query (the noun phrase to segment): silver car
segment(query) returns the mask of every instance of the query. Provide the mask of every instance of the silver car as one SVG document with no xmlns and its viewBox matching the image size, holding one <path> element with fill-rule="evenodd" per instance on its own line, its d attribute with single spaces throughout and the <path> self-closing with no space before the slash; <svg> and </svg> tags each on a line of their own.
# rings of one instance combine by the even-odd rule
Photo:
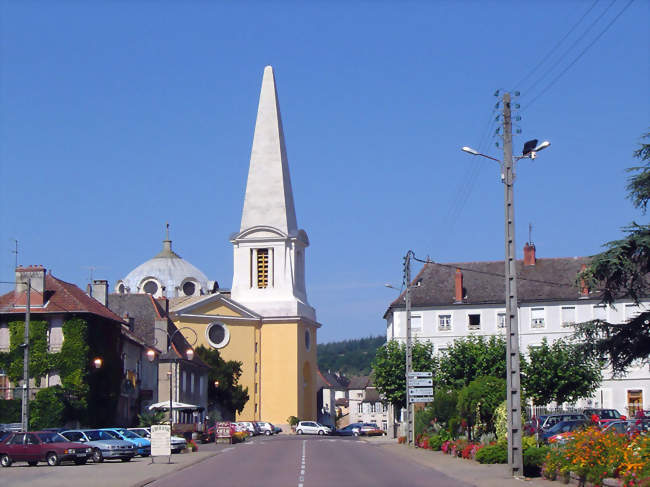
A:
<svg viewBox="0 0 650 487">
<path fill-rule="evenodd" d="M 136 448 L 132 443 L 123 440 L 117 439 L 105 431 L 97 430 L 68 430 L 61 433 L 67 440 L 86 444 L 93 448 L 92 459 L 96 464 L 102 462 L 106 459 L 119 459 L 124 462 L 130 461 L 136 455 Z"/>
</svg>

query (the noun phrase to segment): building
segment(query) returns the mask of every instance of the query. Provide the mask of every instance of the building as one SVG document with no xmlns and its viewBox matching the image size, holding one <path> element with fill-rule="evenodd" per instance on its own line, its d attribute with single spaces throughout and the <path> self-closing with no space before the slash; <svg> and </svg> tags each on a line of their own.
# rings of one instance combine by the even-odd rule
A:
<svg viewBox="0 0 650 487">
<path fill-rule="evenodd" d="M 316 349 L 318 324 L 315 311 L 308 303 L 305 281 L 305 250 L 310 245 L 306 232 L 298 227 L 273 69 L 269 66 L 264 70 L 240 228 L 230 238 L 234 251 L 234 265 L 232 291 L 220 289 L 215 281 L 209 281 L 202 272 L 173 252 L 168 234 L 164 241 L 162 251 L 153 258 L 137 267 L 116 284 L 117 295 L 146 294 L 170 298 L 170 317 L 190 345 L 218 349 L 223 359 L 240 361 L 242 365 L 241 385 L 248 389 L 250 399 L 237 420 L 263 420 L 284 425 L 290 415 L 306 420 L 315 420 L 317 416 L 316 391 Z"/>
<path fill-rule="evenodd" d="M 105 306 L 108 286 L 107 281 L 95 280 L 89 290 L 95 297 L 89 296 L 76 286 L 56 278 L 40 266 L 16 268 L 16 282 L 14 290 L 0 297 L 0 352 L 8 352 L 17 345 L 11 343 L 10 330 L 12 323 L 24 323 L 26 310 L 28 281 L 31 282 L 30 303 L 30 332 L 37 334 L 42 332 L 42 336 L 32 336 L 30 344 L 33 351 L 42 350 L 49 358 L 61 353 L 65 349 L 67 328 L 72 335 L 85 337 L 85 343 L 70 341 L 71 346 L 76 343 L 80 350 L 86 350 L 84 356 L 77 356 L 77 349 L 67 352 L 76 361 L 74 374 L 77 366 L 85 371 L 84 380 L 89 388 L 88 398 L 89 404 L 101 405 L 87 420 L 99 425 L 133 424 L 139 411 L 143 380 L 150 381 L 155 372 L 145 363 L 146 349 L 143 341 L 122 318 Z M 30 380 L 31 398 L 41 389 L 61 385 L 65 380 L 60 371 L 51 366 L 52 359 L 30 370 L 43 369 L 43 375 Z M 36 361 L 42 354 L 32 356 L 31 360 Z M 10 390 L 18 384 L 9 384 Z"/>
<path fill-rule="evenodd" d="M 475 335 L 505 334 L 504 261 L 441 264 L 432 262 L 425 264 L 412 283 L 417 284 L 411 291 L 412 311 L 410 320 L 413 340 L 426 340 L 433 343 L 435 352 L 444 351 L 455 339 Z M 572 335 L 574 324 L 595 319 L 602 319 L 612 323 L 624 323 L 648 308 L 650 300 L 644 300 L 639 307 L 630 300 L 621 300 L 613 307 L 603 305 L 598 295 L 576 281 L 577 275 L 590 262 L 590 258 L 536 258 L 536 246 L 527 243 L 524 249 L 524 259 L 516 262 L 518 284 L 520 349 L 524 354 L 529 347 L 536 347 L 545 337 L 549 342 Z M 613 378 L 610 371 L 604 371 L 604 380 L 594 396 L 576 405 L 618 409 L 623 414 L 628 414 L 641 406 L 646 409 L 650 408 L 650 370 L 646 367 L 631 368 L 625 377 Z M 405 340 L 406 327 L 404 296 L 402 295 L 390 305 L 384 316 L 387 326 L 387 339 Z"/>
</svg>

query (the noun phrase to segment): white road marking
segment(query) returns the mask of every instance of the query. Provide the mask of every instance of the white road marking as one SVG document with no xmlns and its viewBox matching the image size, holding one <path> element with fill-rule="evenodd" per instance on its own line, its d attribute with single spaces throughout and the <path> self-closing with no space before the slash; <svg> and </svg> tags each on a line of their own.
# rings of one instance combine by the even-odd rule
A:
<svg viewBox="0 0 650 487">
<path fill-rule="evenodd" d="M 306 451 L 305 453 L 306 445 L 306 440 L 302 440 L 302 449 L 301 464 L 299 478 L 298 487 L 304 487 L 304 477 L 306 470 L 305 464 L 306 462 Z"/>
</svg>

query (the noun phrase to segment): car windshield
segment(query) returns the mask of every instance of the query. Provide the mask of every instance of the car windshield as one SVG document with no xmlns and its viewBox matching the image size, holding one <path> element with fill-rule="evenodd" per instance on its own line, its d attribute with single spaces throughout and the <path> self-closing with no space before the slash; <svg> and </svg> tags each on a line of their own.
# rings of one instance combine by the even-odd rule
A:
<svg viewBox="0 0 650 487">
<path fill-rule="evenodd" d="M 100 432 L 105 433 L 108 435 L 113 439 L 117 439 L 121 440 L 122 438 L 117 432 L 111 431 L 105 431 L 105 430 Z"/>
<path fill-rule="evenodd" d="M 131 431 L 125 430 L 119 430 L 121 434 L 127 438 L 134 439 L 135 439 L 142 438 Z"/>
<path fill-rule="evenodd" d="M 137 429 L 133 430 L 128 430 L 130 431 L 141 437 L 146 437 L 147 434 L 146 430 L 142 429 Z"/>
<path fill-rule="evenodd" d="M 601 418 L 606 419 L 618 419 L 620 418 L 620 414 L 615 410 L 605 410 L 601 412 Z"/>
<path fill-rule="evenodd" d="M 66 442 L 70 441 L 58 433 L 50 432 L 44 433 L 36 433 L 43 443 L 54 443 Z"/>
<path fill-rule="evenodd" d="M 557 423 L 547 430 L 547 433 L 551 435 L 554 434 L 564 431 L 568 431 L 566 427 L 571 424 L 571 422 L 563 421 Z"/>
<path fill-rule="evenodd" d="M 117 439 L 109 433 L 105 431 L 92 430 L 90 431 L 85 431 L 85 433 L 89 438 L 92 441 L 108 440 L 112 440 Z"/>
</svg>

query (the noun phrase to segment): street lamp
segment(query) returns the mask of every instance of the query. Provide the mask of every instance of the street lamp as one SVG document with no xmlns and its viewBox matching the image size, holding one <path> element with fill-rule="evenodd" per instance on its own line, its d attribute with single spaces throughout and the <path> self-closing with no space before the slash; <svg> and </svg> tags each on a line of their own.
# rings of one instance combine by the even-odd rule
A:
<svg viewBox="0 0 650 487">
<path fill-rule="evenodd" d="M 103 363 L 103 362 L 102 358 L 98 357 L 96 357 L 93 361 L 93 365 L 95 369 L 99 369 L 102 367 Z"/>
<path fill-rule="evenodd" d="M 178 363 L 182 358 L 174 357 L 169 356 L 170 364 L 168 373 L 169 377 L 169 409 L 170 435 L 173 427 L 173 378 L 172 363 Z M 173 348 L 173 340 L 176 334 L 184 330 L 190 330 L 194 335 L 194 340 L 192 344 L 195 344 L 198 338 L 195 331 L 191 328 L 187 327 L 178 328 L 171 334 L 163 329 L 157 328 L 156 330 L 164 332 L 167 334 L 168 340 L 167 352 L 169 355 Z M 148 349 L 146 355 L 149 362 L 153 362 L 156 357 L 156 351 L 153 349 Z M 194 350 L 190 347 L 185 350 L 185 357 L 191 361 L 194 356 Z"/>
<path fill-rule="evenodd" d="M 535 159 L 538 151 L 542 150 L 550 146 L 550 142 L 546 141 L 539 144 L 536 138 L 525 143 L 521 156 L 515 157 L 513 163 L 512 146 L 512 127 L 510 107 L 510 93 L 505 93 L 503 99 L 504 154 L 503 162 L 464 145 L 461 150 L 472 155 L 484 157 L 496 161 L 500 164 L 502 181 L 504 185 L 505 231 L 505 281 L 507 369 L 507 384 L 508 462 L 513 476 L 523 476 L 522 431 L 521 414 L 520 372 L 517 286 L 514 211 L 514 195 L 513 188 L 515 176 L 514 163 L 524 158 Z"/>
</svg>

